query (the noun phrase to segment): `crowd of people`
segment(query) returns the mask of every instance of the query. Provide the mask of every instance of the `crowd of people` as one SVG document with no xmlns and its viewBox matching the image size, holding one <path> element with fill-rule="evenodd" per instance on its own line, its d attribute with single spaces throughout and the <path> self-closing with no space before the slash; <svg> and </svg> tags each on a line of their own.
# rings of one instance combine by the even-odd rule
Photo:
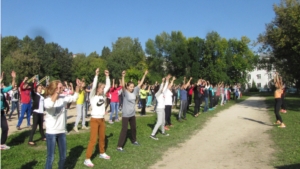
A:
<svg viewBox="0 0 300 169">
<path fill-rule="evenodd" d="M 59 151 L 59 164 L 58 168 L 63 168 L 66 157 L 66 134 L 68 134 L 66 127 L 67 121 L 67 111 L 72 103 L 76 103 L 77 117 L 73 129 L 77 133 L 80 120 L 82 121 L 81 129 L 85 130 L 90 129 L 90 139 L 87 147 L 84 165 L 92 168 L 94 165 L 91 160 L 92 153 L 98 140 L 100 156 L 98 157 L 105 159 L 110 159 L 110 156 L 105 153 L 105 130 L 106 128 L 105 115 L 110 112 L 108 123 L 111 125 L 121 120 L 122 125 L 116 150 L 123 152 L 127 136 L 128 124 L 130 125 L 131 131 L 131 144 L 139 146 L 136 135 L 136 106 L 140 109 L 140 116 L 146 115 L 146 107 L 153 107 L 153 111 L 157 113 L 157 121 L 150 136 L 153 140 L 158 140 L 156 135 L 160 127 L 162 136 L 170 136 L 166 132 L 174 125 L 171 120 L 171 113 L 173 108 L 179 108 L 177 121 L 181 122 L 187 119 L 187 113 L 192 105 L 192 99 L 194 103 L 193 117 L 197 117 L 202 113 L 206 113 L 214 109 L 217 105 L 224 106 L 230 99 L 237 100 L 242 96 L 240 84 L 228 85 L 222 82 L 216 84 L 212 84 L 208 81 L 203 79 L 198 79 L 192 84 L 193 78 L 185 79 L 178 85 L 175 84 L 176 77 L 169 75 L 163 77 L 161 82 L 156 82 L 152 86 L 144 82 L 149 71 L 145 71 L 143 76 L 136 86 L 131 80 L 125 83 L 126 71 L 122 72 L 119 84 L 113 79 L 111 84 L 108 70 L 104 70 L 105 83 L 98 83 L 99 67 L 95 72 L 95 76 L 92 84 L 87 85 L 84 79 L 76 79 L 75 91 L 72 83 L 64 82 L 57 80 L 52 81 L 45 87 L 38 83 L 37 79 L 33 78 L 33 83 L 28 83 L 28 79 L 26 76 L 18 87 L 15 81 L 16 74 L 13 70 L 11 74 L 12 78 L 11 86 L 6 87 L 1 82 L 1 150 L 6 150 L 11 148 L 5 144 L 8 134 L 7 114 L 10 121 L 15 110 L 17 111 L 18 121 L 16 128 L 21 131 L 21 125 L 25 115 L 27 120 L 27 126 L 32 128 L 28 143 L 29 147 L 37 145 L 33 141 L 33 137 L 38 125 L 42 141 L 46 141 L 47 149 L 47 157 L 45 169 L 52 168 L 52 164 L 54 160 L 54 151 L 57 143 Z M 276 123 L 281 127 L 285 126 L 278 111 L 285 113 L 286 109 L 283 103 L 284 97 L 282 79 L 277 73 L 274 81 L 277 89 L 275 92 L 275 107 Z M 86 119 L 90 106 L 91 108 L 89 126 L 86 126 Z M 120 110 L 122 113 L 122 119 L 118 118 Z M 2 72 L 0 81 L 2 81 L 4 75 Z M 47 128 L 44 133 L 43 125 Z M 21 111 L 18 110 L 21 104 Z M 31 116 L 33 120 L 31 124 Z"/>
</svg>

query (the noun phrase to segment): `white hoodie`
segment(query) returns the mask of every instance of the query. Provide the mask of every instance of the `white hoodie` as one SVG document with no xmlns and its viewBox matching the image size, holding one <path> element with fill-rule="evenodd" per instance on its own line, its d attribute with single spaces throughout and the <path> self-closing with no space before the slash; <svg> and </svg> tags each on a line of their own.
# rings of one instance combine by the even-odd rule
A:
<svg viewBox="0 0 300 169">
<path fill-rule="evenodd" d="M 58 99 L 54 102 L 52 101 L 50 96 L 49 96 L 45 99 L 44 100 L 44 105 L 46 114 L 45 118 L 46 132 L 48 134 L 56 134 L 65 133 L 66 131 L 66 117 L 65 112 L 66 114 L 65 106 L 66 108 L 67 103 L 74 102 L 76 101 L 78 97 L 78 93 L 73 94 L 75 95 L 62 96 L 64 95 L 59 95 Z"/>
<path fill-rule="evenodd" d="M 98 76 L 95 76 L 93 83 L 93 85 L 90 94 L 90 101 L 92 109 L 91 113 L 91 117 L 94 118 L 104 118 L 105 112 L 105 94 L 110 89 L 110 85 L 111 86 L 109 77 L 106 77 L 106 84 L 103 93 L 103 95 L 96 95 L 96 91 L 98 79 Z"/>
</svg>

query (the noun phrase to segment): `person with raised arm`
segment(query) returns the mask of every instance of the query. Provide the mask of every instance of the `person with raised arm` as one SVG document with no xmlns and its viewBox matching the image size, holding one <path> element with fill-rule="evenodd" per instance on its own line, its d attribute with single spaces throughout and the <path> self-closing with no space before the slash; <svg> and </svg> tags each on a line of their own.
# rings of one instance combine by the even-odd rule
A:
<svg viewBox="0 0 300 169">
<path fill-rule="evenodd" d="M 281 117 L 280 113 L 279 113 L 282 102 L 281 95 L 282 95 L 284 86 L 283 87 L 282 79 L 276 71 L 276 73 L 274 78 L 274 82 L 276 89 L 274 93 L 275 102 L 274 107 L 274 111 L 276 119 L 275 125 L 280 125 L 277 127 L 284 128 L 287 126 L 283 123 L 283 121 Z"/>
<path fill-rule="evenodd" d="M 167 136 L 169 136 L 170 135 L 165 133 L 165 127 L 164 129 L 165 123 L 165 104 L 164 93 L 167 89 L 170 76 L 169 74 L 167 77 L 162 79 L 162 82 L 159 89 L 156 93 L 155 95 L 157 102 L 157 122 L 153 130 L 151 136 L 150 134 L 150 138 L 155 139 L 153 140 L 158 140 L 158 138 L 156 136 L 157 131 L 160 126 L 161 128 L 162 135 Z M 166 78 L 166 83 L 165 81 Z"/>
<path fill-rule="evenodd" d="M 188 106 L 188 97 L 187 90 L 186 90 L 189 85 L 190 85 L 190 81 L 193 79 L 191 77 L 188 82 L 186 84 L 182 84 L 180 91 L 180 110 L 178 114 L 178 120 L 180 123 L 182 119 L 186 120 L 186 114 Z"/>
<path fill-rule="evenodd" d="M 110 104 L 111 111 L 109 121 L 110 125 L 111 124 L 115 123 L 113 121 L 113 114 L 115 114 L 115 118 L 114 120 L 115 122 L 119 122 L 118 111 L 119 113 L 119 92 L 122 88 L 122 86 L 117 84 L 116 82 L 115 84 L 115 79 L 111 80 L 113 81 L 113 85 L 111 87 L 109 91 L 111 95 L 111 99 Z"/>
<path fill-rule="evenodd" d="M 46 88 L 45 93 L 44 106 L 46 114 L 45 119 L 46 133 L 47 155 L 45 169 L 52 169 L 52 165 L 54 160 L 56 145 L 57 142 L 59 152 L 59 156 L 58 169 L 63 169 L 66 158 L 67 149 L 66 142 L 66 114 L 65 116 L 66 111 L 66 107 L 67 103 L 74 102 L 77 100 L 79 91 L 79 86 L 76 86 L 76 92 L 72 95 L 68 95 L 66 96 L 62 95 L 63 91 L 62 84 L 60 80 L 55 80 L 51 82 Z"/>
<path fill-rule="evenodd" d="M 18 130 L 22 130 L 21 129 L 20 127 L 24 118 L 25 113 L 26 113 L 27 123 L 27 127 L 31 127 L 30 123 L 31 109 L 31 86 L 29 86 L 27 82 L 28 78 L 29 77 L 25 77 L 21 84 L 20 83 L 21 103 L 21 114 L 16 127 L 17 127 Z"/>
<path fill-rule="evenodd" d="M 2 88 L 2 85 L 0 85 L 1 91 L 1 100 L 0 104 L 1 110 L 1 150 L 7 150 L 11 148 L 5 144 L 8 136 L 8 129 L 9 129 L 7 121 L 4 110 L 5 110 L 7 106 L 10 106 L 6 103 L 5 94 L 5 93 L 9 92 L 14 87 L 11 87 L 15 85 L 15 83 L 16 73 L 13 71 L 11 72 L 12 80 L 11 86 L 6 87 Z M 2 72 L 1 75 L 0 80 L 0 84 L 2 81 L 4 76 L 4 72 Z"/>
<path fill-rule="evenodd" d="M 95 72 L 95 76 L 93 82 L 92 88 L 90 94 L 90 101 L 92 108 L 90 123 L 90 139 L 87 148 L 86 154 L 86 158 L 83 164 L 89 167 L 93 167 L 94 165 L 91 161 L 90 159 L 93 153 L 94 148 L 98 138 L 99 150 L 100 154 L 99 157 L 105 159 L 110 159 L 110 155 L 109 157 L 105 152 L 105 131 L 106 127 L 105 123 L 105 119 L 104 117 L 106 113 L 105 108 L 105 94 L 110 88 L 111 83 L 110 85 L 109 71 L 105 69 L 104 73 L 106 77 L 106 82 L 105 84 L 101 83 L 97 84 L 98 81 L 99 69 L 98 67 Z"/>
<path fill-rule="evenodd" d="M 202 84 L 202 79 L 198 79 L 197 83 L 194 88 L 193 90 L 194 92 L 194 104 L 195 102 L 194 109 L 194 117 L 198 117 L 198 116 L 200 113 L 200 106 L 202 102 L 203 93 Z"/>
<path fill-rule="evenodd" d="M 172 96 L 173 94 L 171 90 L 173 85 L 173 83 L 176 78 L 175 79 L 174 75 L 170 83 L 164 93 L 165 101 L 165 119 L 166 123 L 165 126 L 165 130 L 171 130 L 168 127 L 168 126 L 171 127 L 173 126 L 171 122 L 171 117 L 172 101 Z"/>
<path fill-rule="evenodd" d="M 20 93 L 18 89 L 17 85 L 16 83 L 13 87 L 13 88 L 10 92 L 10 93 L 12 100 L 11 99 L 12 103 L 11 101 L 12 106 L 11 107 L 11 111 L 9 117 L 8 121 L 9 120 L 11 120 L 12 113 L 13 113 L 16 108 L 17 110 L 17 112 L 18 120 L 20 115 L 19 107 Z"/>
<path fill-rule="evenodd" d="M 40 93 L 42 93 L 42 86 L 41 84 L 37 85 L 37 81 L 36 77 L 33 81 L 35 82 L 31 88 L 32 90 L 31 94 L 33 101 L 32 109 L 33 111 L 33 121 L 32 130 L 29 138 L 28 145 L 33 146 L 37 145 L 33 142 L 33 136 L 37 128 L 38 125 L 39 127 L 39 131 L 41 135 L 42 140 L 45 141 L 47 141 L 46 140 L 43 127 L 44 117 L 44 96 Z"/>
<path fill-rule="evenodd" d="M 147 96 L 150 90 L 148 86 L 148 89 L 145 88 L 147 88 L 146 84 L 142 84 L 142 86 L 139 92 L 141 104 L 141 111 L 140 115 L 142 116 L 146 115 L 146 102 Z"/>
<path fill-rule="evenodd" d="M 89 129 L 85 124 L 86 117 L 85 108 L 85 90 L 86 86 L 85 81 L 81 81 L 78 79 L 77 78 L 76 83 L 78 83 L 80 88 L 79 93 L 78 99 L 77 99 L 76 103 L 77 115 L 73 130 L 76 132 L 80 132 L 78 130 L 78 125 L 81 118 L 82 118 L 82 125 L 81 129 Z"/>
<path fill-rule="evenodd" d="M 126 86 L 125 87 L 125 82 L 124 80 L 126 73 L 124 70 L 122 73 L 122 77 L 123 95 L 123 99 L 122 118 L 122 126 L 117 147 L 117 151 L 121 152 L 125 150 L 123 148 L 127 134 L 128 126 L 128 122 L 130 125 L 132 140 L 131 139 L 132 144 L 137 146 L 140 144 L 137 142 L 136 135 L 136 120 L 135 113 L 136 99 L 139 93 L 140 88 L 142 85 L 147 74 L 148 74 L 148 70 L 146 70 L 141 80 L 138 85 L 135 88 L 133 82 L 128 82 Z"/>
</svg>

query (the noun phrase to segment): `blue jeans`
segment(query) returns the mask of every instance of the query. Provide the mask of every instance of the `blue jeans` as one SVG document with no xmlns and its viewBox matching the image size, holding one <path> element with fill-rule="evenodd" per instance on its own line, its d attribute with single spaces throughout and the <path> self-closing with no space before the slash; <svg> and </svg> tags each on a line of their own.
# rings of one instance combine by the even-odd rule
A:
<svg viewBox="0 0 300 169">
<path fill-rule="evenodd" d="M 26 111 L 27 121 L 27 126 L 30 126 L 30 122 L 31 110 L 31 102 L 27 104 L 23 103 L 22 102 L 21 109 L 21 114 L 17 124 L 17 128 L 18 126 L 19 128 L 22 123 L 25 113 Z"/>
<path fill-rule="evenodd" d="M 11 118 L 12 114 L 13 113 L 16 108 L 17 110 L 17 114 L 19 119 L 19 113 L 20 115 L 19 108 L 19 101 L 12 101 L 11 104 L 12 102 L 11 111 L 9 116 L 9 120 Z"/>
<path fill-rule="evenodd" d="M 114 113 L 115 113 L 115 120 L 118 119 L 118 113 L 119 109 L 118 111 L 119 105 L 119 103 L 117 102 L 111 102 L 110 104 L 111 108 L 110 119 L 111 121 Z"/>
<path fill-rule="evenodd" d="M 52 164 L 54 160 L 55 151 L 56 145 L 56 141 L 58 145 L 59 155 L 58 169 L 63 169 L 66 158 L 66 153 L 67 149 L 66 142 L 66 135 L 65 133 L 55 134 L 47 134 L 46 132 L 47 153 L 47 156 L 45 169 L 52 169 Z"/>
<path fill-rule="evenodd" d="M 204 112 L 207 112 L 208 110 L 208 97 L 204 97 L 205 104 L 204 108 Z"/>
</svg>

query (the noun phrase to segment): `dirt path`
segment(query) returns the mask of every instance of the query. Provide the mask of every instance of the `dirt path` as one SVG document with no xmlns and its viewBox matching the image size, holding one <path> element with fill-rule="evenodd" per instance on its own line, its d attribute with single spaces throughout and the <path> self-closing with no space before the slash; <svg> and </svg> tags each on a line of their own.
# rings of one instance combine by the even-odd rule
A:
<svg viewBox="0 0 300 169">
<path fill-rule="evenodd" d="M 173 148 L 167 151 L 161 160 L 151 167 L 152 169 L 161 168 L 184 169 L 265 169 L 274 168 L 268 164 L 272 160 L 273 146 L 272 148 L 273 143 L 266 131 L 273 127 L 268 115 L 265 104 L 262 97 L 251 97 L 245 101 L 233 106 L 229 109 L 223 111 L 219 113 L 209 121 L 208 121 L 203 129 L 198 132 L 178 148 Z"/>
</svg>

